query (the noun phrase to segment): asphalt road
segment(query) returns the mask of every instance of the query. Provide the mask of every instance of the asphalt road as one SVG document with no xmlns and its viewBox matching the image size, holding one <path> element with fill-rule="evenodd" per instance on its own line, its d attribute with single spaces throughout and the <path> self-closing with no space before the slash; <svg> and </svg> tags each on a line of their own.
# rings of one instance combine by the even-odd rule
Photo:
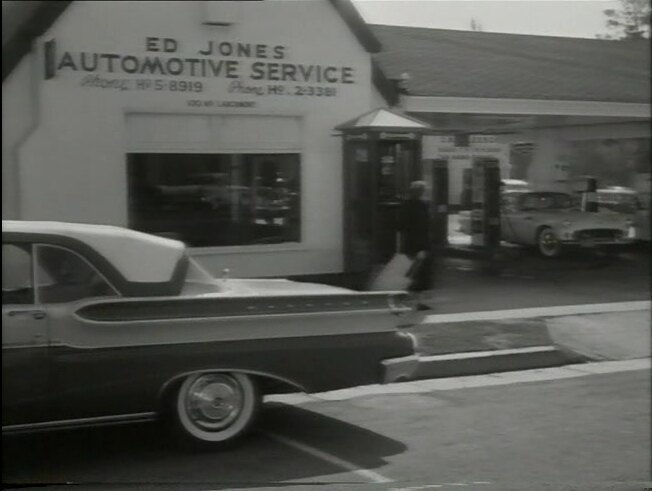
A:
<svg viewBox="0 0 652 491">
<path fill-rule="evenodd" d="M 651 469 L 650 428 L 650 370 L 642 370 L 544 381 L 413 393 L 368 395 L 342 400 L 309 402 L 300 406 L 269 403 L 255 433 L 231 450 L 205 453 L 186 453 L 173 447 L 155 424 L 3 437 L 3 483 L 79 483 L 84 489 L 317 489 L 471 489 L 475 490 L 574 489 L 643 489 L 643 482 L 649 482 Z"/>
</svg>

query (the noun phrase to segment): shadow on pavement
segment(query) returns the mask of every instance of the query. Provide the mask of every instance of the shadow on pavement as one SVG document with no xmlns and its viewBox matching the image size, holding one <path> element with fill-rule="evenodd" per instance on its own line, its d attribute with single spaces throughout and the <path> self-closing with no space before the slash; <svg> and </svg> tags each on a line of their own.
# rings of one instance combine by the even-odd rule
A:
<svg viewBox="0 0 652 491">
<path fill-rule="evenodd" d="M 263 414 L 260 426 L 262 430 L 281 434 L 305 444 L 311 445 L 365 469 L 373 469 L 385 464 L 384 457 L 400 454 L 406 450 L 406 446 L 402 443 L 366 429 L 296 406 L 287 406 L 281 403 L 269 403 Z"/>
<path fill-rule="evenodd" d="M 176 446 L 162 426 L 156 423 L 3 436 L 3 455 L 2 459 L 3 489 L 15 485 L 63 485 L 73 483 L 80 487 L 135 486 L 139 489 L 156 488 L 204 489 L 274 487 L 294 486 L 302 482 L 306 484 L 360 483 L 365 481 L 339 466 L 274 439 L 273 434 L 308 445 L 365 469 L 372 469 L 384 465 L 386 457 L 404 452 L 407 446 L 377 433 L 301 408 L 279 404 L 267 404 L 253 432 L 236 445 L 225 449 L 196 452 L 185 451 Z"/>
</svg>

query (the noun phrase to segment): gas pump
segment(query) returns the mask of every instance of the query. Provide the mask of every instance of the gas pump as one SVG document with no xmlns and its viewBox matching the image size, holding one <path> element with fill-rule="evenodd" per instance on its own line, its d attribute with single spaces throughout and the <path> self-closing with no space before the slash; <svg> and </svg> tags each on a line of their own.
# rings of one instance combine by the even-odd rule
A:
<svg viewBox="0 0 652 491">
<path fill-rule="evenodd" d="M 582 193 L 581 210 L 585 212 L 598 212 L 599 208 L 598 198 L 597 193 L 597 178 L 588 175 L 585 179 L 585 185 L 584 190 Z"/>
<path fill-rule="evenodd" d="M 581 211 L 586 212 L 597 212 L 599 209 L 599 205 L 597 193 L 597 178 L 593 176 L 580 176 L 573 179 L 570 184 L 570 189 L 577 200 L 578 198 Z"/>
<path fill-rule="evenodd" d="M 486 248 L 491 250 L 497 248 L 500 243 L 500 185 L 501 187 L 499 160 L 490 158 L 477 158 L 473 160 L 472 173 L 472 200 L 471 223 L 471 242 L 473 246 Z"/>
<path fill-rule="evenodd" d="M 432 160 L 426 160 L 425 164 L 431 166 L 431 229 L 432 245 L 435 247 L 440 247 L 448 244 L 449 185 L 449 178 L 448 161 L 445 159 L 434 159 Z"/>
</svg>

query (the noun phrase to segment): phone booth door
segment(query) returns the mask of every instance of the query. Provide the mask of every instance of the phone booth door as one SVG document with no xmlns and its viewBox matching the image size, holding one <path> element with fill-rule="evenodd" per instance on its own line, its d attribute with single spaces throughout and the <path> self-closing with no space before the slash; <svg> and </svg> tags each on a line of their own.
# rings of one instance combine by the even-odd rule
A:
<svg viewBox="0 0 652 491">
<path fill-rule="evenodd" d="M 345 160 L 344 170 L 345 174 L 345 228 L 344 232 L 345 252 L 345 268 L 347 272 L 368 272 L 378 265 L 387 262 L 397 250 L 397 221 L 401 201 L 405 196 L 411 181 L 420 179 L 420 141 L 414 138 L 383 140 L 376 134 L 367 134 L 365 140 L 359 135 L 346 135 L 344 156 Z"/>
<path fill-rule="evenodd" d="M 401 202 L 405 197 L 411 181 L 421 179 L 421 169 L 418 159 L 419 154 L 417 141 L 411 140 L 379 140 L 378 145 L 378 176 L 376 212 L 376 237 L 377 263 L 386 263 L 397 251 L 396 232 L 398 228 L 399 213 Z"/>
<path fill-rule="evenodd" d="M 375 187 L 375 166 L 366 141 L 348 141 L 345 150 L 345 204 L 345 269 L 350 272 L 362 272 L 372 268 L 374 251 Z"/>
</svg>

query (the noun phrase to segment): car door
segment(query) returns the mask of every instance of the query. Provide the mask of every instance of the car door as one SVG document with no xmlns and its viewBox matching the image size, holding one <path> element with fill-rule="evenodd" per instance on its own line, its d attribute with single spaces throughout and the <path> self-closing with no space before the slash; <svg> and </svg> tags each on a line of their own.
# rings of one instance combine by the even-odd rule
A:
<svg viewBox="0 0 652 491">
<path fill-rule="evenodd" d="M 536 212 L 538 201 L 537 195 L 527 194 L 518 197 L 518 198 L 512 206 L 509 212 L 503 215 L 503 220 L 501 224 L 504 236 L 509 235 L 510 239 L 504 238 L 511 242 L 523 244 L 535 244 L 534 231 L 536 227 Z"/>
<path fill-rule="evenodd" d="M 47 420 L 50 414 L 53 394 L 51 382 L 51 361 L 49 357 L 49 324 L 45 309 L 35 298 L 34 280 L 33 247 L 27 243 L 2 243 L 2 268 L 3 288 L 2 311 L 2 421 L 3 427 L 36 423 Z"/>
<path fill-rule="evenodd" d="M 501 239 L 508 242 L 516 242 L 516 236 L 512 222 L 513 220 L 513 216 L 517 210 L 517 196 L 513 193 L 504 193 L 501 197 Z"/>
<path fill-rule="evenodd" d="M 109 401 L 118 394 L 107 389 L 115 385 L 115 365 L 118 361 L 105 350 L 97 349 L 93 342 L 95 335 L 101 335 L 93 331 L 92 326 L 81 326 L 74 313 L 88 301 L 119 296 L 116 291 L 87 258 L 76 251 L 58 245 L 41 243 L 34 247 L 37 284 L 36 295 L 42 302 L 47 312 L 50 329 L 50 348 L 53 378 L 52 382 L 57 392 L 52 401 L 51 414 L 52 420 L 77 420 L 97 416 Z M 88 341 L 80 344 L 80 338 Z"/>
</svg>

